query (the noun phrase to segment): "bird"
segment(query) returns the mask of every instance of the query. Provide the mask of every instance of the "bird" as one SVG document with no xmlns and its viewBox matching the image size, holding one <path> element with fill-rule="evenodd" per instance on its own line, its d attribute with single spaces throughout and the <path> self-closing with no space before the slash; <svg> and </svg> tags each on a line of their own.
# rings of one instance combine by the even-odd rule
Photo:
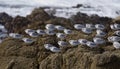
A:
<svg viewBox="0 0 120 69">
<path fill-rule="evenodd" d="M 38 37 L 39 35 L 39 34 L 35 32 L 31 32 L 30 34 L 29 32 L 29 36 L 34 37 Z"/>
<path fill-rule="evenodd" d="M 115 31 L 114 34 L 118 36 L 120 36 L 120 31 Z"/>
<path fill-rule="evenodd" d="M 105 32 L 101 30 L 96 30 L 96 37 L 102 37 L 106 36 L 106 32 Z"/>
<path fill-rule="evenodd" d="M 99 44 L 104 44 L 105 42 L 105 40 L 101 38 L 96 37 L 94 38 L 93 39 L 94 43 Z"/>
<path fill-rule="evenodd" d="M 120 30 L 120 24 L 114 23 L 116 24 L 111 24 L 110 27 L 112 30 Z"/>
<path fill-rule="evenodd" d="M 102 24 L 97 24 L 96 23 L 95 28 L 99 30 L 104 30 L 105 28 L 106 27 Z"/>
<path fill-rule="evenodd" d="M 35 41 L 29 38 L 22 38 L 22 40 L 26 43 L 33 43 Z"/>
<path fill-rule="evenodd" d="M 4 38 L 8 37 L 8 34 L 4 32 L 0 32 L 0 38 Z"/>
<path fill-rule="evenodd" d="M 46 24 L 45 28 L 48 30 L 52 31 L 55 30 L 55 25 L 51 24 Z"/>
<path fill-rule="evenodd" d="M 43 35 L 46 34 L 44 30 L 38 29 L 36 31 L 39 35 Z"/>
<path fill-rule="evenodd" d="M 67 34 L 72 34 L 72 30 L 68 29 L 64 29 L 64 33 Z"/>
<path fill-rule="evenodd" d="M 97 47 L 97 44 L 93 42 L 89 41 L 86 43 L 88 47 L 92 48 Z"/>
<path fill-rule="evenodd" d="M 118 42 L 113 42 L 113 47 L 117 49 L 120 49 L 120 43 Z"/>
<path fill-rule="evenodd" d="M 110 27 L 112 30 L 117 30 L 114 25 L 115 24 L 111 24 Z"/>
<path fill-rule="evenodd" d="M 75 24 L 74 27 L 75 29 L 80 30 L 83 28 L 85 28 L 85 25 L 81 24 Z"/>
<path fill-rule="evenodd" d="M 6 27 L 4 25 L 0 24 L 0 29 L 4 29 Z"/>
<path fill-rule="evenodd" d="M 54 46 L 51 44 L 44 44 L 44 48 L 48 50 L 50 50 L 51 46 L 52 47 Z"/>
<path fill-rule="evenodd" d="M 70 45 L 75 46 L 79 45 L 79 44 L 78 40 L 69 40 Z"/>
<path fill-rule="evenodd" d="M 49 30 L 45 30 L 46 34 L 49 35 L 55 35 L 55 31 Z"/>
<path fill-rule="evenodd" d="M 50 47 L 50 51 L 57 53 L 61 52 L 61 49 L 54 46 L 52 47 Z"/>
<path fill-rule="evenodd" d="M 32 29 L 25 29 L 25 33 L 27 34 L 31 33 L 35 33 L 36 31 Z"/>
<path fill-rule="evenodd" d="M 84 39 L 79 39 L 78 42 L 82 45 L 87 45 L 85 44 L 89 41 L 88 40 Z"/>
<path fill-rule="evenodd" d="M 115 23 L 114 26 L 117 30 L 120 30 L 120 24 Z"/>
<path fill-rule="evenodd" d="M 13 38 L 19 39 L 23 38 L 21 37 L 23 36 L 17 33 L 9 33 L 9 36 Z"/>
<path fill-rule="evenodd" d="M 120 37 L 118 36 L 110 36 L 109 38 L 108 36 L 108 41 L 111 42 L 116 42 L 120 41 Z"/>
<path fill-rule="evenodd" d="M 3 28 L 4 29 L 0 29 L 2 32 L 7 33 L 9 31 L 7 29 Z"/>
<path fill-rule="evenodd" d="M 93 29 L 95 29 L 95 25 L 91 24 L 86 24 L 86 28 Z"/>
<path fill-rule="evenodd" d="M 58 31 L 62 31 L 66 28 L 60 25 L 56 25 L 55 27 Z"/>
<path fill-rule="evenodd" d="M 92 29 L 86 28 L 82 28 L 82 32 L 84 32 L 86 34 L 91 34 L 92 33 Z"/>
<path fill-rule="evenodd" d="M 58 41 L 58 45 L 60 46 L 64 46 L 63 47 L 68 45 L 68 43 L 64 41 Z"/>
<path fill-rule="evenodd" d="M 64 39 L 66 38 L 66 34 L 62 33 L 56 33 L 57 38 Z"/>
</svg>

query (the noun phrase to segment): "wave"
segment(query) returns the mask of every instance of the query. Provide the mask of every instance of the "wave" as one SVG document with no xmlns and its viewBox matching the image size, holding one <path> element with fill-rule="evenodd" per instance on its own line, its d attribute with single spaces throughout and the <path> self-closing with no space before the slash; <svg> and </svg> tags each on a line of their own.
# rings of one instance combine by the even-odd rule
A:
<svg viewBox="0 0 120 69">
<path fill-rule="evenodd" d="M 0 12 L 4 12 L 8 13 L 8 14 L 13 16 L 13 17 L 18 15 L 25 16 L 31 13 L 32 10 L 37 7 L 47 7 L 45 6 L 54 7 L 68 7 L 70 8 L 68 9 L 65 8 L 61 9 L 56 9 L 57 11 L 58 12 L 54 15 L 61 17 L 65 17 L 67 13 L 68 14 L 69 12 L 69 16 L 66 17 L 70 17 L 72 15 L 76 14 L 76 12 L 80 12 L 79 11 L 83 13 L 85 13 L 89 15 L 96 14 L 100 16 L 105 16 L 114 18 L 118 16 L 120 16 L 120 0 L 1 0 L 0 3 L 0 10 L 1 10 Z M 71 8 L 69 7 L 75 6 L 78 4 L 82 4 L 83 6 L 79 8 Z M 59 13 L 60 11 L 64 13 Z M 90 7 L 85 7 L 88 6 Z"/>
</svg>

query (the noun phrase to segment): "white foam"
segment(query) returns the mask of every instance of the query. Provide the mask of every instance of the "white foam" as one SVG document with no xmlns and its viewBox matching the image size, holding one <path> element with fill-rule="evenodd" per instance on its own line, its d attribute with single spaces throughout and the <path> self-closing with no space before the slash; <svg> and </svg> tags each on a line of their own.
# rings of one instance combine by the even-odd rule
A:
<svg viewBox="0 0 120 69">
<path fill-rule="evenodd" d="M 64 9 L 57 9 L 57 14 L 56 12 L 55 16 L 64 17 L 68 18 L 69 17 L 72 15 L 76 14 L 76 12 L 80 11 L 84 13 L 85 13 L 89 14 L 87 15 L 96 14 L 100 16 L 105 16 L 114 18 L 118 16 L 120 16 L 120 0 L 73 0 L 75 1 L 71 0 L 0 0 L 0 10 L 1 10 L 0 12 L 6 12 L 11 15 L 14 16 L 18 15 L 25 16 L 31 13 L 31 12 L 35 7 L 44 6 L 59 7 L 68 7 L 75 6 L 77 4 L 83 4 L 84 6 L 80 8 L 76 8 Z M 63 13 L 60 13 L 60 11 L 63 11 Z M 88 7 L 89 5 L 89 9 Z"/>
</svg>

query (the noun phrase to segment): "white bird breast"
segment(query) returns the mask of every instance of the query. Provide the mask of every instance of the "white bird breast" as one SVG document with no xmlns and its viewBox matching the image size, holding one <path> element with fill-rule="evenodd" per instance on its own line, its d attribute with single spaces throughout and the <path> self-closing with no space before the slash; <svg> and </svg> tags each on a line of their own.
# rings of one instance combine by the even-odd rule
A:
<svg viewBox="0 0 120 69">
<path fill-rule="evenodd" d="M 55 30 L 55 26 L 52 24 L 48 24 L 44 27 L 48 30 L 52 30 L 51 31 Z"/>
<path fill-rule="evenodd" d="M 83 28 L 85 28 L 85 26 L 81 24 L 75 24 L 74 27 L 75 29 L 80 30 Z"/>
<path fill-rule="evenodd" d="M 60 31 L 63 31 L 65 28 L 62 26 L 58 25 L 54 27 L 56 28 L 56 29 Z"/>
<path fill-rule="evenodd" d="M 67 42 L 63 41 L 58 41 L 58 45 L 61 46 L 67 46 L 69 44 Z"/>
<path fill-rule="evenodd" d="M 114 42 L 113 45 L 116 49 L 120 49 L 120 43 L 118 42 Z"/>
<path fill-rule="evenodd" d="M 86 33 L 87 34 L 93 33 L 92 32 L 92 30 L 88 28 L 82 28 L 82 32 Z"/>
<path fill-rule="evenodd" d="M 58 48 L 56 47 L 52 47 L 51 46 L 50 51 L 55 52 L 60 52 L 62 51 Z"/>
<path fill-rule="evenodd" d="M 89 42 L 85 39 L 80 39 L 78 40 L 81 45 L 86 45 L 87 42 Z"/>
<path fill-rule="evenodd" d="M 69 43 L 74 46 L 79 45 L 79 44 L 78 40 L 69 40 Z"/>
<path fill-rule="evenodd" d="M 87 42 L 87 46 L 91 48 L 96 47 L 97 47 L 96 43 L 92 42 Z"/>
<path fill-rule="evenodd" d="M 96 29 L 102 30 L 106 28 L 105 27 L 103 24 L 97 24 L 95 25 Z"/>
</svg>

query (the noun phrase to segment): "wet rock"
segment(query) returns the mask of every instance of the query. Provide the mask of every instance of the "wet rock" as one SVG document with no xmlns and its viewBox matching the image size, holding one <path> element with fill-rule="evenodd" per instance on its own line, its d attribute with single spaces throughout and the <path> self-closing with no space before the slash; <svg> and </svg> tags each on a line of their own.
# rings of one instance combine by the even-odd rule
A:
<svg viewBox="0 0 120 69">
<path fill-rule="evenodd" d="M 78 4 L 75 6 L 72 7 L 74 8 L 79 8 L 83 6 L 82 4 Z"/>
</svg>

